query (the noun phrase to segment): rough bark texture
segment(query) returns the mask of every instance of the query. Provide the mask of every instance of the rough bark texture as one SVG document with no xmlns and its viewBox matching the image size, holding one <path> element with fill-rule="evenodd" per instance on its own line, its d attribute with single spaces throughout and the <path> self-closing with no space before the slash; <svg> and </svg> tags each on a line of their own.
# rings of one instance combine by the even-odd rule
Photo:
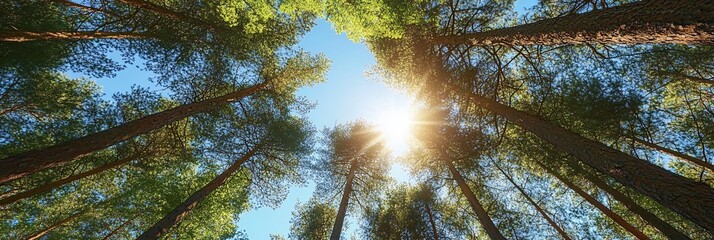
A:
<svg viewBox="0 0 714 240">
<path fill-rule="evenodd" d="M 472 209 L 477 216 L 478 219 L 481 226 L 488 235 L 490 239 L 495 240 L 505 240 L 506 238 L 501 234 L 499 230 L 490 217 L 480 202 L 476 197 L 461 175 L 450 160 L 443 159 L 443 161 L 447 166 L 450 172 L 456 181 L 462 192 L 465 196 L 469 202 Z"/>
<path fill-rule="evenodd" d="M 44 169 L 61 166 L 70 162 L 75 159 L 108 147 L 120 142 L 151 131 L 197 113 L 207 111 L 240 99 L 263 89 L 267 83 L 263 83 L 218 97 L 184 105 L 147 116 L 112 128 L 88 135 L 84 137 L 66 142 L 46 148 L 32 151 L 10 157 L 0 160 L 0 184 L 7 182 Z"/>
<path fill-rule="evenodd" d="M 569 188 L 574 191 L 592 205 L 599 209 L 600 211 L 638 239 L 649 239 L 649 238 L 619 215 L 611 210 L 592 196 L 577 186 L 572 182 L 565 178 L 560 174 L 556 171 L 546 166 L 541 163 L 538 163 L 542 168 L 555 177 Z"/>
<path fill-rule="evenodd" d="M 208 29 L 220 31 L 226 30 L 224 28 L 216 25 L 183 13 L 175 11 L 165 7 L 148 1 L 142 0 L 118 0 L 126 4 L 134 6 L 139 8 L 144 9 L 181 21 L 188 23 Z"/>
<path fill-rule="evenodd" d="M 152 36 L 146 33 L 126 32 L 105 32 L 83 31 L 76 32 L 70 31 L 35 32 L 19 31 L 10 31 L 8 32 L 0 32 L 0 41 L 9 42 L 24 42 L 31 41 L 54 40 L 81 40 L 104 39 L 126 39 L 149 38 Z"/>
<path fill-rule="evenodd" d="M 493 45 L 550 45 L 573 44 L 633 44 L 656 43 L 703 44 L 714 44 L 714 0 L 644 0 L 610 8 L 579 14 L 574 14 L 517 26 L 483 32 L 451 36 L 439 36 L 432 39 L 433 43 L 448 44 Z"/>
<path fill-rule="evenodd" d="M 334 225 L 330 236 L 330 240 L 339 240 L 340 238 L 346 212 L 349 203 L 349 199 L 352 191 L 353 182 L 355 174 L 356 163 L 353 161 L 350 166 L 350 168 L 347 176 L 345 185 L 343 193 L 338 211 Z"/>
<path fill-rule="evenodd" d="M 663 147 L 636 137 L 632 136 L 633 137 L 627 137 L 635 142 L 642 145 L 673 156 L 689 162 L 706 168 L 714 172 L 714 166 L 713 164 L 697 158 L 688 155 L 668 148 Z"/>
<path fill-rule="evenodd" d="M 546 211 L 542 208 L 526 193 L 524 189 L 517 184 L 514 179 L 503 170 L 498 164 L 494 162 L 494 166 L 503 174 L 512 185 L 514 185 L 517 189 L 526 199 L 541 215 L 561 236 L 564 240 L 571 240 L 568 234 L 550 217 Z"/>
<path fill-rule="evenodd" d="M 649 197 L 695 223 L 710 231 L 714 231 L 714 189 L 706 185 L 673 173 L 646 161 L 636 158 L 598 142 L 588 139 L 559 126 L 551 123 L 538 117 L 502 104 L 492 100 L 454 86 L 449 86 L 464 97 L 470 98 L 472 102 L 505 118 L 509 121 L 545 140 L 563 152 L 570 154 L 589 166 L 611 177 L 622 184 L 631 188 Z"/>
<path fill-rule="evenodd" d="M 575 171 L 579 173 L 599 188 L 603 190 L 610 195 L 616 200 L 622 204 L 630 211 L 636 214 L 648 223 L 657 229 L 669 239 L 691 239 L 669 224 L 647 210 L 635 202 L 635 201 L 616 189 L 610 186 L 596 175 L 585 170 L 576 164 L 570 164 Z"/>
<path fill-rule="evenodd" d="M 173 226 L 180 221 L 199 203 L 224 184 L 232 174 L 239 170 L 242 164 L 254 155 L 263 145 L 257 145 L 247 152 L 244 156 L 237 160 L 229 167 L 210 182 L 194 193 L 181 204 L 175 208 L 136 239 L 140 240 L 157 239 L 164 235 Z"/>
<path fill-rule="evenodd" d="M 436 223 L 434 219 L 433 213 L 428 203 L 425 203 L 425 209 L 427 213 L 434 239 L 435 240 L 440 240 L 439 235 L 437 230 Z"/>
<path fill-rule="evenodd" d="M 93 169 L 89 171 L 67 177 L 53 182 L 47 183 L 29 190 L 10 196 L 6 198 L 0 199 L 0 206 L 2 206 L 13 203 L 17 201 L 25 199 L 61 186 L 68 183 L 90 176 L 97 174 L 106 170 L 114 168 L 129 162 L 136 157 L 132 156 L 128 156 L 119 160 L 108 163 Z"/>
<path fill-rule="evenodd" d="M 53 230 L 75 219 L 85 213 L 87 210 L 85 209 L 70 216 L 46 228 L 31 235 L 26 238 L 28 240 L 36 240 L 42 237 Z"/>
</svg>

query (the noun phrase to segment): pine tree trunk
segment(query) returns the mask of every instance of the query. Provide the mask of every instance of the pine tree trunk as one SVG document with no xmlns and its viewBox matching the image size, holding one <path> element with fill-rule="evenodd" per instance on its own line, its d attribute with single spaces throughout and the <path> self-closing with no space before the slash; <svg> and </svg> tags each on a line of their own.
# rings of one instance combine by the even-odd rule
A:
<svg viewBox="0 0 714 240">
<path fill-rule="evenodd" d="M 585 178 L 610 195 L 616 200 L 625 206 L 630 211 L 636 214 L 648 223 L 657 229 L 669 239 L 691 239 L 685 235 L 669 224 L 647 210 L 635 202 L 635 201 L 616 189 L 610 186 L 604 181 L 594 174 L 587 171 L 573 162 L 570 166 L 578 173 L 585 177 Z"/>
<path fill-rule="evenodd" d="M 472 102 L 502 117 L 552 144 L 562 151 L 572 155 L 587 165 L 613 178 L 622 184 L 631 188 L 649 197 L 668 208 L 710 231 L 714 231 L 714 189 L 703 183 L 700 183 L 668 171 L 660 167 L 643 160 L 636 158 L 598 142 L 586 138 L 538 117 L 499 103 L 495 101 L 451 85 L 449 87 L 464 97 L 470 98 Z"/>
<path fill-rule="evenodd" d="M 504 240 L 506 239 L 500 232 L 480 202 L 476 197 L 461 175 L 450 160 L 444 159 L 444 162 L 447 166 L 452 176 L 453 176 L 461 190 L 469 202 L 472 209 L 477 216 L 478 219 L 481 226 L 488 235 L 490 239 L 495 240 Z"/>
<path fill-rule="evenodd" d="M 436 223 L 434 219 L 433 213 L 428 203 L 425 203 L 425 209 L 427 213 L 431 227 L 431 229 L 433 234 L 434 240 L 439 240 L 439 235 L 437 230 Z"/>
<path fill-rule="evenodd" d="M 31 235 L 26 238 L 28 240 L 36 240 L 42 237 L 53 230 L 75 219 L 83 214 L 88 210 L 86 209 L 85 209 L 70 216 L 46 228 Z"/>
<path fill-rule="evenodd" d="M 184 105 L 147 116 L 112 128 L 88 135 L 84 137 L 66 142 L 43 149 L 36 150 L 13 156 L 0 160 L 0 184 L 16 179 L 41 170 L 64 165 L 78 158 L 108 147 L 123 141 L 159 128 L 197 113 L 208 111 L 238 100 L 264 89 L 267 83 L 263 83 L 251 87 L 232 92 L 222 96 L 194 103 Z"/>
<path fill-rule="evenodd" d="M 526 199 L 542 216 L 561 236 L 565 240 L 571 240 L 568 234 L 547 214 L 545 210 L 540 207 L 525 191 L 525 190 L 518 185 L 515 180 L 510 177 L 495 161 L 493 161 L 494 165 L 506 178 L 509 182 L 517 188 L 517 189 Z"/>
<path fill-rule="evenodd" d="M 573 14 L 522 25 L 483 32 L 451 36 L 438 36 L 433 38 L 432 42 L 438 44 L 499 45 L 551 45 L 574 44 L 635 44 L 658 43 L 699 44 L 714 44 L 714 1 L 708 0 L 644 0 L 614 7 L 578 14 Z"/>
<path fill-rule="evenodd" d="M 536 163 L 547 172 L 555 177 L 569 188 L 574 191 L 592 205 L 598 209 L 604 214 L 626 230 L 636 238 L 639 239 L 649 239 L 649 238 L 619 215 L 611 210 L 592 196 L 583 190 L 554 170 L 546 166 L 539 162 Z"/>
<path fill-rule="evenodd" d="M 42 185 L 26 191 L 10 196 L 6 198 L 0 199 L 0 206 L 6 205 L 25 199 L 61 186 L 68 183 L 90 176 L 97 174 L 110 169 L 115 168 L 122 165 L 127 163 L 136 158 L 135 156 L 128 156 L 116 161 L 110 162 L 88 171 L 78 174 L 66 177 L 62 179 L 48 183 Z"/>
<path fill-rule="evenodd" d="M 106 32 L 84 31 L 61 31 L 39 32 L 17 31 L 8 31 L 4 32 L 0 32 L 0 42 L 26 42 L 31 41 L 54 40 L 82 40 L 105 39 L 132 39 L 149 38 L 152 36 L 146 33 L 128 32 Z"/>
<path fill-rule="evenodd" d="M 169 231 L 169 229 L 177 223 L 183 220 L 184 217 L 189 214 L 190 211 L 213 192 L 224 184 L 232 174 L 239 170 L 243 163 L 256 154 L 256 152 L 262 148 L 262 144 L 255 146 L 242 157 L 234 162 L 234 163 L 210 182 L 194 193 L 181 204 L 175 208 L 143 233 L 143 234 L 136 238 L 139 240 L 158 239 L 159 238 Z"/>
<path fill-rule="evenodd" d="M 114 229 L 101 240 L 107 240 L 109 239 L 120 231 L 135 219 L 140 216 L 138 215 L 134 215 L 136 216 L 132 217 L 124 222 L 116 228 Z"/>
<path fill-rule="evenodd" d="M 663 147 L 658 145 L 639 138 L 634 136 L 628 137 L 635 142 L 642 145 L 670 155 L 681 159 L 689 162 L 706 168 L 713 172 L 714 172 L 714 166 L 713 164 L 697 158 L 688 155 L 668 148 Z"/>
<path fill-rule="evenodd" d="M 218 31 L 223 31 L 227 30 L 223 27 L 212 24 L 200 19 L 191 16 L 180 12 L 175 11 L 160 5 L 144 0 L 118 0 L 124 3 L 130 5 L 143 9 L 151 11 L 156 13 L 162 15 L 181 21 L 188 23 L 208 29 Z"/>
<path fill-rule="evenodd" d="M 355 173 L 356 163 L 355 161 L 352 161 L 346 180 L 345 186 L 336 218 L 330 237 L 330 240 L 339 240 L 341 235 L 342 227 L 343 229 L 344 220 L 349 202 L 349 200 L 352 190 Z"/>
</svg>

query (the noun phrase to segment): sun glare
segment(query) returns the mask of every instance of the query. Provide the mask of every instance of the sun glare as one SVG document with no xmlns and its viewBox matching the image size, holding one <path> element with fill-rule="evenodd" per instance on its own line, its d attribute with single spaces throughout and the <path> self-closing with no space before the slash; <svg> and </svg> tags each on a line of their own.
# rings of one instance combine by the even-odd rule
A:
<svg viewBox="0 0 714 240">
<path fill-rule="evenodd" d="M 381 112 L 378 117 L 376 124 L 387 145 L 393 153 L 399 155 L 407 151 L 409 146 L 408 145 L 411 135 L 412 125 L 413 121 L 411 112 L 406 109 L 401 110 L 393 110 Z"/>
</svg>

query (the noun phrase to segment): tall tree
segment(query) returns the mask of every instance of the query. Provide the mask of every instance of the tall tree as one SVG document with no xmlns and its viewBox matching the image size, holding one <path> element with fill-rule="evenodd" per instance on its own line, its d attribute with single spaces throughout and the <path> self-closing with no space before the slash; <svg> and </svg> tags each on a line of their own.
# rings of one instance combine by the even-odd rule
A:
<svg viewBox="0 0 714 240">
<path fill-rule="evenodd" d="M 260 150 L 262 143 L 260 143 L 248 151 L 242 158 L 238 159 L 228 168 L 210 182 L 194 193 L 181 204 L 174 209 L 136 239 L 156 239 L 163 236 L 173 226 L 177 223 L 182 221 L 185 216 L 200 202 L 204 199 L 211 193 L 224 184 L 232 174 L 239 170 L 242 164 L 250 158 L 254 156 L 256 152 Z"/>
<path fill-rule="evenodd" d="M 517 184 L 514 179 L 499 166 L 496 162 L 492 160 L 494 165 L 504 176 L 521 194 L 537 211 L 561 236 L 563 239 L 567 240 L 572 239 L 563 228 L 558 225 L 554 220 L 546 211 L 546 210 L 539 206 L 538 203 L 533 200 L 522 187 Z"/>
<path fill-rule="evenodd" d="M 643 0 L 614 7 L 577 14 L 573 14 L 555 18 L 543 20 L 528 24 L 482 32 L 433 37 L 432 41 L 437 44 L 502 45 L 550 45 L 573 44 L 632 44 L 655 43 L 706 44 L 711 44 L 714 40 L 714 32 L 712 26 L 714 19 L 708 12 L 714 11 L 714 4 L 706 0 L 684 1 L 650 0 Z"/>
<path fill-rule="evenodd" d="M 290 221 L 291 225 L 290 230 L 289 239 L 301 240 L 302 239 L 328 239 L 334 221 L 336 217 L 337 210 L 329 203 L 323 203 L 314 198 L 303 204 L 297 204 Z"/>
<path fill-rule="evenodd" d="M 303 55 L 298 58 L 287 60 L 279 66 L 266 66 L 263 74 L 270 74 L 265 77 L 265 82 L 260 83 L 233 91 L 221 96 L 181 106 L 150 115 L 136 120 L 77 139 L 43 149 L 32 151 L 0 160 L 0 165 L 3 169 L 0 173 L 0 183 L 10 181 L 43 169 L 64 165 L 82 156 L 148 132 L 165 125 L 201 112 L 208 111 L 225 105 L 268 88 L 278 92 L 285 91 L 289 92 L 301 85 L 319 81 L 325 66 L 322 59 Z"/>
<path fill-rule="evenodd" d="M 323 139 L 324 149 L 320 149 L 320 156 L 313 168 L 318 178 L 318 191 L 337 194 L 341 193 L 337 215 L 330 236 L 331 240 L 339 240 L 342 232 L 345 217 L 349 207 L 355 205 L 355 200 L 361 206 L 366 199 L 374 196 L 383 186 L 387 178 L 386 174 L 388 167 L 386 159 L 387 153 L 384 144 L 375 128 L 363 122 L 356 122 L 351 124 L 339 125 L 332 129 L 325 130 Z"/>
</svg>

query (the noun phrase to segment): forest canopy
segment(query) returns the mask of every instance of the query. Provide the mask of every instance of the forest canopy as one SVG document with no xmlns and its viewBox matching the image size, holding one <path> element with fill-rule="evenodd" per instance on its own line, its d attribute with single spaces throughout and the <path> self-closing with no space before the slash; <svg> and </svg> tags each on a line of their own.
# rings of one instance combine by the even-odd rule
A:
<svg viewBox="0 0 714 240">
<path fill-rule="evenodd" d="M 289 228 L 269 238 L 273 239 L 714 239 L 714 0 L 301 0 L 170 0 L 7 0 L 0 2 L 0 150 L 0 239 L 248 239 L 240 215 L 262 207 L 282 207 L 289 193 L 301 186 L 314 186 L 314 195 L 294 205 Z M 377 123 L 361 119 L 318 129 L 309 116 L 315 105 L 298 91 L 330 80 L 330 58 L 302 49 L 298 43 L 320 21 L 329 22 L 336 32 L 368 47 L 377 62 L 369 71 L 379 81 L 415 99 L 409 112 L 389 111 Z M 140 69 L 146 80 L 126 91 L 106 96 L 98 79 L 122 80 L 119 73 L 133 67 Z M 407 169 L 409 181 L 399 182 L 389 172 L 397 164 Z M 396 154 L 395 141 L 409 146 L 404 153 Z"/>
</svg>

